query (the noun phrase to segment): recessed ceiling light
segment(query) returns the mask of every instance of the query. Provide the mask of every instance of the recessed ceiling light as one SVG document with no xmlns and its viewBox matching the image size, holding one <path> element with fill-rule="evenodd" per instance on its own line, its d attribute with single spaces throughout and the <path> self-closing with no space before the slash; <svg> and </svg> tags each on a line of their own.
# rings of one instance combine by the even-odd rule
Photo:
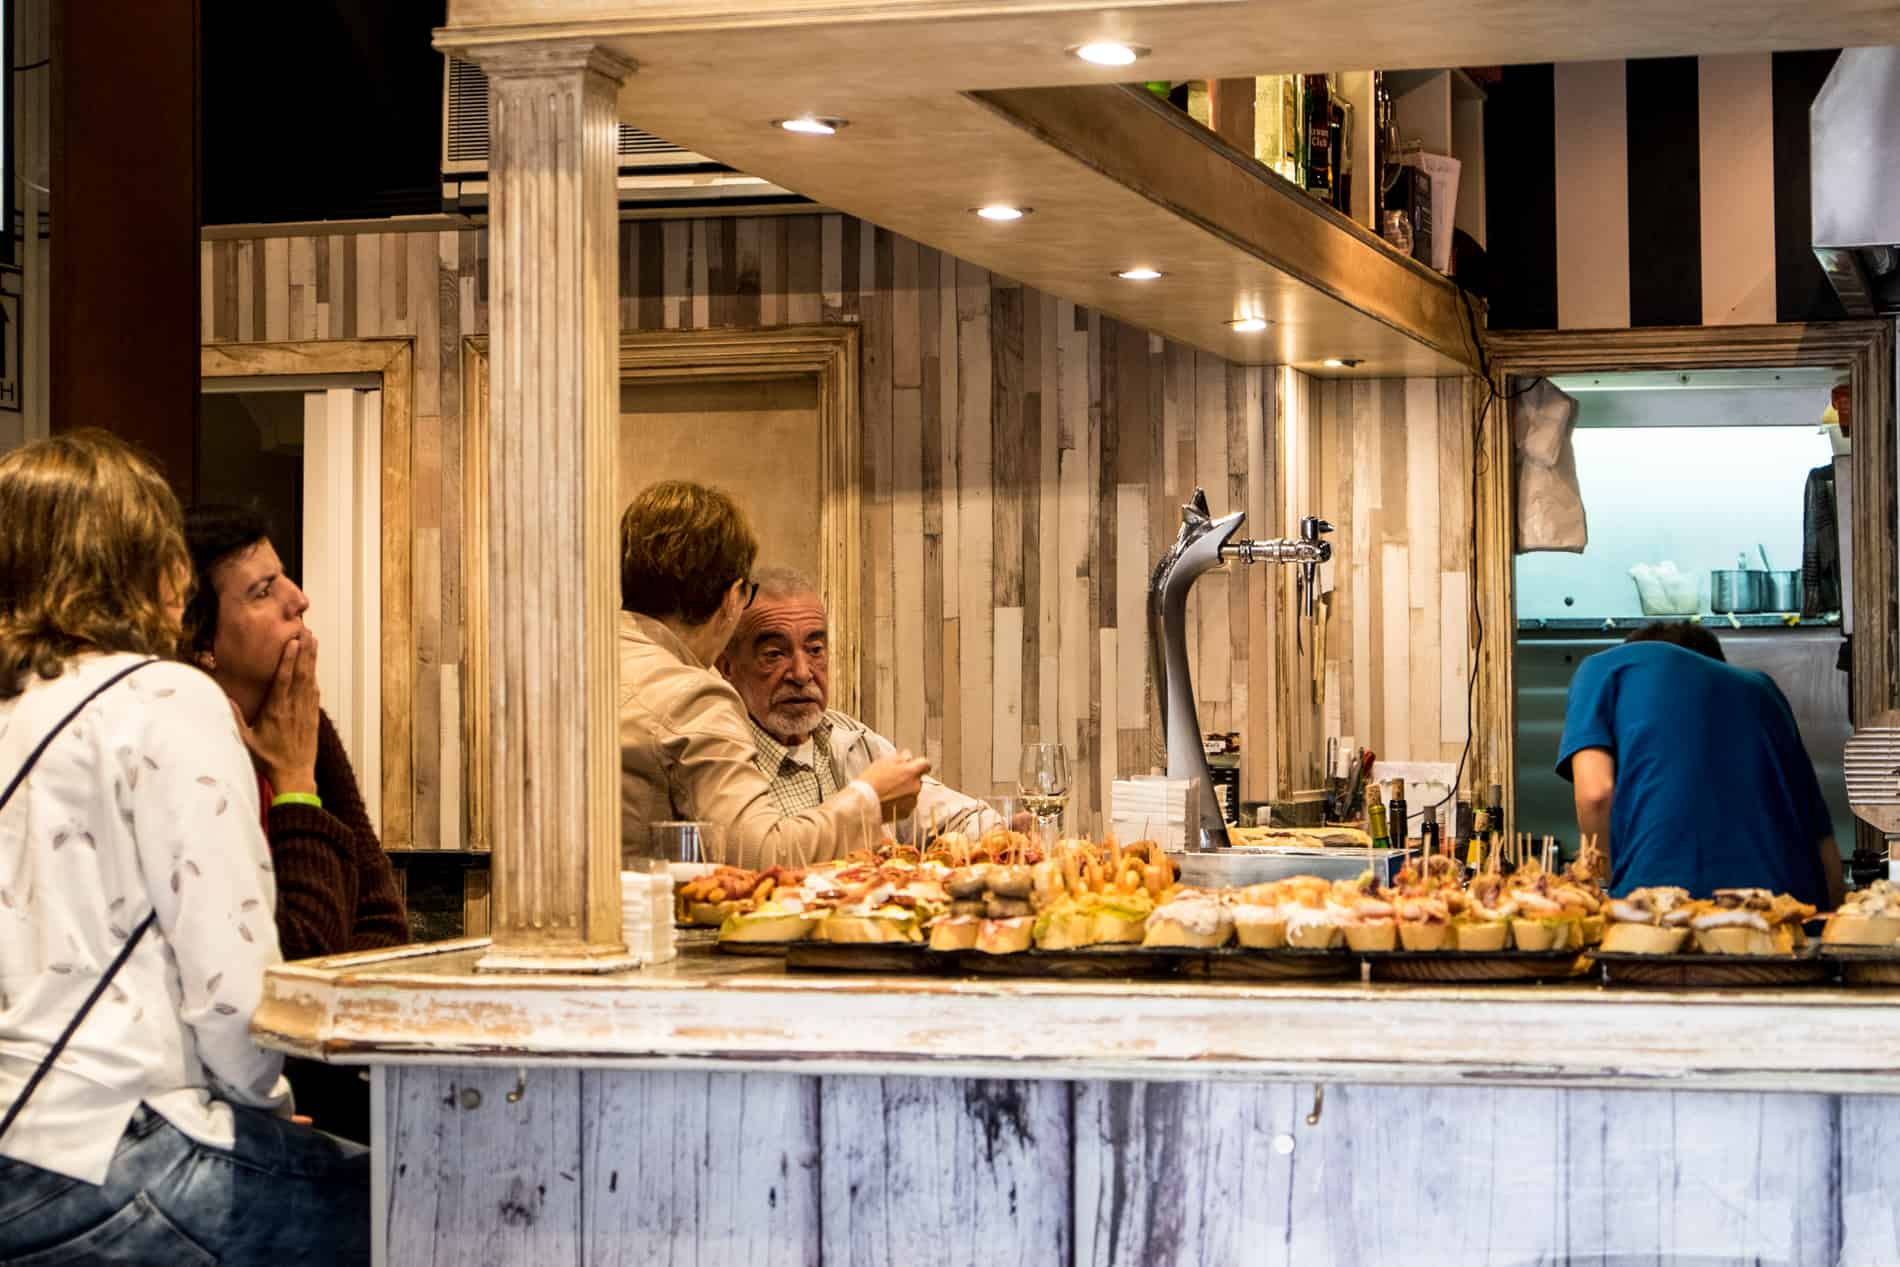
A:
<svg viewBox="0 0 1900 1267">
<path fill-rule="evenodd" d="M 1079 59 L 1095 65 L 1115 67 L 1126 66 L 1148 55 L 1151 50 L 1145 46 L 1133 45 L 1116 41 L 1094 41 L 1073 47 L 1068 51 Z"/>
<path fill-rule="evenodd" d="M 775 125 L 785 131 L 803 135 L 831 136 L 848 125 L 846 120 L 836 117 L 806 115 L 774 121 Z"/>
<path fill-rule="evenodd" d="M 1238 333 L 1252 333 L 1266 330 L 1271 323 L 1266 319 L 1258 317 L 1244 317 L 1227 322 L 1231 328 Z"/>
<path fill-rule="evenodd" d="M 1134 281 L 1148 281 L 1158 279 L 1166 275 L 1159 270 L 1147 267 L 1136 267 L 1121 271 L 1115 274 L 1119 279 Z"/>
<path fill-rule="evenodd" d="M 1006 204 L 990 204 L 974 209 L 974 214 L 989 221 L 1004 222 L 1019 220 L 1031 212 L 1031 208 L 1014 206 Z"/>
<path fill-rule="evenodd" d="M 1322 363 L 1325 368 L 1354 368 L 1363 362 L 1357 358 L 1345 358 L 1333 357 L 1325 359 Z"/>
</svg>

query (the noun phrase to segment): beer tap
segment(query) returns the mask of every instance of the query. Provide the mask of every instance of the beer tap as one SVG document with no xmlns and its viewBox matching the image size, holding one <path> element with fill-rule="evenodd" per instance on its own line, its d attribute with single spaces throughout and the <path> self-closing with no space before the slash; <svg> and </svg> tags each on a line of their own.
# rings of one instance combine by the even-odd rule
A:
<svg viewBox="0 0 1900 1267">
<path fill-rule="evenodd" d="M 1299 539 L 1231 540 L 1246 512 L 1234 512 L 1216 519 L 1210 513 L 1204 490 L 1197 488 L 1190 502 L 1182 507 L 1182 527 L 1176 541 L 1163 555 L 1151 576 L 1148 611 L 1151 652 L 1168 756 L 1167 777 L 1196 779 L 1199 783 L 1198 826 L 1187 847 L 1201 853 L 1228 846 L 1225 821 L 1213 785 L 1202 742 L 1187 653 L 1184 603 L 1195 579 L 1226 560 L 1299 564 L 1298 584 L 1309 621 L 1314 610 L 1318 566 L 1331 557 L 1331 543 L 1322 538 L 1334 526 L 1314 516 L 1301 519 Z"/>
</svg>

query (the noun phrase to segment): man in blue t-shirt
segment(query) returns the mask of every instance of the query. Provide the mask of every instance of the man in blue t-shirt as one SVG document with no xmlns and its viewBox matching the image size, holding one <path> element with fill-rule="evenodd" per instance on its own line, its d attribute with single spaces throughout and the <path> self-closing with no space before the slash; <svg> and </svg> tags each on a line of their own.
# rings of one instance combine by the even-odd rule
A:
<svg viewBox="0 0 1900 1267">
<path fill-rule="evenodd" d="M 1591 656 L 1579 666 L 1571 684 L 1556 773 L 1573 782 L 1580 831 L 1601 841 L 1612 863 L 1611 892 L 1620 896 L 1637 887 L 1671 885 L 1705 898 L 1718 888 L 1764 887 L 1828 909 L 1837 904 L 1842 891 L 1841 857 L 1831 837 L 1831 820 L 1789 704 L 1767 675 L 1729 666 L 1714 635 L 1697 625 L 1657 622 L 1637 630 L 1619 647 Z"/>
</svg>

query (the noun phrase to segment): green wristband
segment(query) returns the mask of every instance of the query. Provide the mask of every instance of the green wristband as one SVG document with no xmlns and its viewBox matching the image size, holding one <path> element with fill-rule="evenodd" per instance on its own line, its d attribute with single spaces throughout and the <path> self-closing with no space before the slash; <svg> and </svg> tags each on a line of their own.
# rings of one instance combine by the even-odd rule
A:
<svg viewBox="0 0 1900 1267">
<path fill-rule="evenodd" d="M 275 795 L 270 804 L 270 808 L 288 805 L 304 805 L 319 809 L 323 808 L 321 798 L 315 793 L 292 792 Z"/>
</svg>

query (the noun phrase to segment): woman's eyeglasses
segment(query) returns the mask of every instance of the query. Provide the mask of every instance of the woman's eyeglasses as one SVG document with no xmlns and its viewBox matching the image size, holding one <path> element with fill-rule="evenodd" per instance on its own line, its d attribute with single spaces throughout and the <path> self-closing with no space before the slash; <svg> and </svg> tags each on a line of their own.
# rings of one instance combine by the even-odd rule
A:
<svg viewBox="0 0 1900 1267">
<path fill-rule="evenodd" d="M 739 583 L 745 586 L 746 597 L 742 610 L 749 609 L 756 597 L 759 590 L 759 584 L 756 580 L 742 579 Z"/>
</svg>

